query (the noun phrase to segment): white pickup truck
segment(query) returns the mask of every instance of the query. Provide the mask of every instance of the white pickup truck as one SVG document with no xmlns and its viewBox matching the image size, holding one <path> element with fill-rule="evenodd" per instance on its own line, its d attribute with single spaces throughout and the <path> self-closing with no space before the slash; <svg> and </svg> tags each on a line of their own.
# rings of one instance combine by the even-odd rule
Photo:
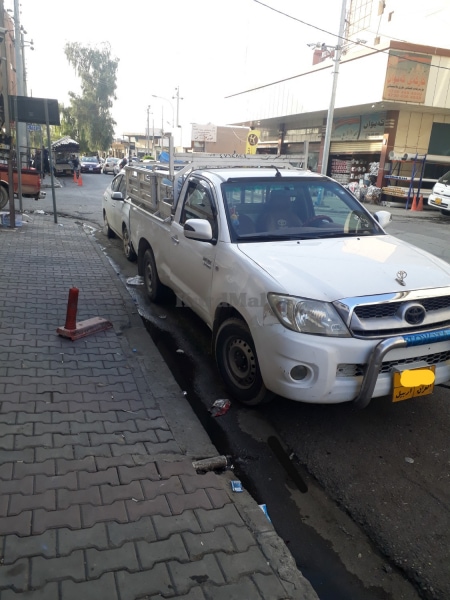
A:
<svg viewBox="0 0 450 600">
<path fill-rule="evenodd" d="M 127 200 L 130 204 L 129 227 L 132 245 L 138 257 L 138 273 L 143 276 L 150 300 L 161 303 L 169 288 L 209 326 L 218 369 L 232 397 L 248 405 L 257 405 L 278 395 L 292 400 L 313 403 L 352 402 L 361 409 L 375 397 L 390 395 L 393 402 L 432 393 L 434 385 L 450 380 L 450 264 L 385 233 L 384 228 L 392 217 L 386 210 L 371 215 L 347 189 L 328 177 L 291 167 L 287 162 L 263 156 L 265 160 L 197 158 L 173 174 L 131 166 L 126 168 Z"/>
</svg>

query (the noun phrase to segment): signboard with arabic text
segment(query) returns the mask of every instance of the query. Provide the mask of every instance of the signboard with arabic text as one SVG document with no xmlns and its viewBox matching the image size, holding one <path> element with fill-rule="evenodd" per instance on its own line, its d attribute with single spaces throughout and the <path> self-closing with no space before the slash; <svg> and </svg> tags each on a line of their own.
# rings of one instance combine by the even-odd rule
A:
<svg viewBox="0 0 450 600">
<path fill-rule="evenodd" d="M 192 141 L 197 142 L 217 142 L 217 126 L 212 124 L 203 125 L 192 123 Z"/>
<path fill-rule="evenodd" d="M 345 117 L 334 119 L 331 137 L 331 141 L 344 141 L 361 140 L 381 138 L 384 133 L 386 115 L 385 111 L 371 114 Z"/>
<path fill-rule="evenodd" d="M 426 91 L 432 57 L 430 55 L 394 50 L 390 50 L 386 74 L 383 96 L 383 100 L 411 102 L 422 104 L 425 102 Z"/>
</svg>

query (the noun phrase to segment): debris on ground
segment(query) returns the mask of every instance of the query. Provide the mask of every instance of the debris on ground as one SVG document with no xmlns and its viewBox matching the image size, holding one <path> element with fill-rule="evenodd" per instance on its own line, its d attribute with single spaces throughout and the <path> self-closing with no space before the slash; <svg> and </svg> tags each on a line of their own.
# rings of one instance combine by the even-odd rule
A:
<svg viewBox="0 0 450 600">
<path fill-rule="evenodd" d="M 229 409 L 231 405 L 231 404 L 230 400 L 226 399 L 219 399 L 214 402 L 209 410 L 209 411 L 213 417 L 221 416 L 225 414 Z"/>
</svg>

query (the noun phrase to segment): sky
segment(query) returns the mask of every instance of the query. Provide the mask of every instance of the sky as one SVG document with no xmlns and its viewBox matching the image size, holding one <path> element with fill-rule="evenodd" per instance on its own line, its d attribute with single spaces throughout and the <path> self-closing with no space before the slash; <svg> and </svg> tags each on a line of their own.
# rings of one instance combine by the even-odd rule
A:
<svg viewBox="0 0 450 600">
<path fill-rule="evenodd" d="M 68 105 L 68 91 L 79 93 L 79 80 L 65 58 L 64 48 L 67 43 L 74 42 L 94 47 L 106 42 L 110 44 L 112 56 L 119 59 L 116 96 L 111 112 L 117 124 L 115 130 L 117 138 L 129 133 L 145 133 L 147 126 L 147 109 L 150 130 L 154 127 L 168 131 L 177 119 L 182 128 L 175 128 L 175 144 L 181 131 L 184 144 L 190 144 L 191 123 L 227 125 L 226 96 L 301 73 L 311 67 L 313 50 L 307 45 L 318 42 L 336 46 L 343 0 L 133 0 L 129 3 L 110 0 L 70 3 L 59 0 L 4 0 L 4 9 L 13 9 L 18 4 L 20 22 L 26 31 L 25 41 L 34 41 L 34 52 L 26 44 L 25 51 L 28 95 L 43 98 L 53 98 Z M 448 46 L 450 12 L 448 0 L 430 0 L 419 6 L 425 18 L 418 18 L 418 6 L 411 12 L 411 0 L 387 0 L 403 11 L 401 36 L 413 42 Z M 180 100 L 177 111 L 176 91 L 178 87 Z M 437 25 L 443 33 L 439 40 Z"/>
<path fill-rule="evenodd" d="M 145 133 L 149 105 L 149 126 L 170 130 L 173 121 L 178 120 L 184 138 L 190 139 L 191 123 L 224 125 L 227 121 L 224 99 L 227 95 L 301 72 L 312 64 L 312 49 L 306 45 L 318 41 L 336 45 L 342 2 L 338 0 L 264 0 L 263 4 L 255 0 L 134 0 L 128 4 L 117 0 L 69 3 L 58 0 L 19 0 L 19 19 L 27 34 L 24 40 L 33 40 L 34 51 L 26 44 L 25 53 L 28 96 L 51 98 L 68 105 L 68 91 L 79 92 L 78 80 L 64 53 L 65 43 L 72 42 L 94 47 L 105 42 L 110 43 L 112 56 L 119 58 L 116 96 L 111 113 L 117 124 L 115 131 L 117 137 L 127 133 Z M 309 26 L 276 12 L 269 7 L 308 22 Z M 4 0 L 5 9 L 14 9 L 15 0 Z M 180 98 L 177 112 L 176 87 Z M 331 32 L 326 34 L 313 26 Z"/>
</svg>

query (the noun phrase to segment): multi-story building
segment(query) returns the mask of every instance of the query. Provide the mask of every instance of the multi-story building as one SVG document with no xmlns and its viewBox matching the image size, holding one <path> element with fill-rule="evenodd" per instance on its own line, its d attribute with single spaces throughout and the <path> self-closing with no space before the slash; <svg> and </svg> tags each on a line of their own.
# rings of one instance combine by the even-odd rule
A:
<svg viewBox="0 0 450 600">
<path fill-rule="evenodd" d="M 261 131 L 258 152 L 293 154 L 304 165 L 331 175 L 342 182 L 367 180 L 369 172 L 376 175 L 376 183 L 387 196 L 409 199 L 415 191 L 426 197 L 435 180 L 450 167 L 450 49 L 446 48 L 450 7 L 446 0 L 434 0 L 413 6 L 405 0 L 349 0 L 343 8 L 340 35 L 335 47 L 317 44 L 312 53 L 312 67 L 306 72 L 277 83 L 242 92 L 228 100 L 231 122 Z"/>
</svg>

